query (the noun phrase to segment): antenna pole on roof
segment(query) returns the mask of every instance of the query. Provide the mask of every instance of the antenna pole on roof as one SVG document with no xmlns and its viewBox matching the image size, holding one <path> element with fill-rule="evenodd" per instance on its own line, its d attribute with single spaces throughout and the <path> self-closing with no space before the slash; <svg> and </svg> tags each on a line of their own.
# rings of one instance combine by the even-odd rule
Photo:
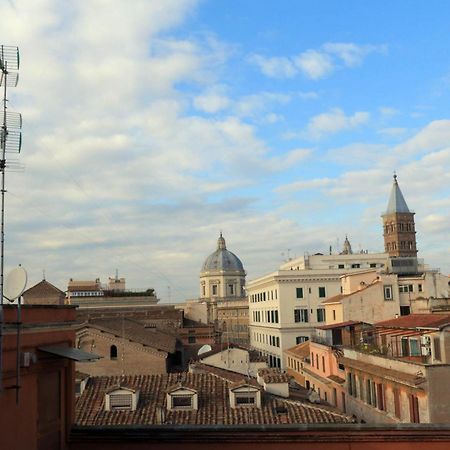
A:
<svg viewBox="0 0 450 450">
<path fill-rule="evenodd" d="M 0 393 L 3 389 L 3 382 L 2 378 L 3 370 L 3 336 L 4 314 L 3 310 L 4 296 L 4 259 L 5 203 L 5 169 L 12 166 L 6 162 L 6 153 L 20 153 L 21 147 L 21 133 L 22 119 L 20 113 L 7 112 L 7 87 L 15 87 L 18 81 L 19 59 L 19 52 L 18 47 L 0 45 L 0 86 L 3 87 L 2 112 L 2 118 L 0 132 L 0 158 L 1 186 L 0 249 Z"/>
</svg>

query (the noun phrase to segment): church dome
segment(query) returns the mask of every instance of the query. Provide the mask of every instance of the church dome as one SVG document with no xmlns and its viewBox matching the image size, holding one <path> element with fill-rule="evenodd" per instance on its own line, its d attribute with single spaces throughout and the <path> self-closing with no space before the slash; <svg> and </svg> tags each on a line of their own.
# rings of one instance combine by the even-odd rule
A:
<svg viewBox="0 0 450 450">
<path fill-rule="evenodd" d="M 207 257 L 202 267 L 201 272 L 223 271 L 238 272 L 245 274 L 243 265 L 239 258 L 233 253 L 226 249 L 226 245 L 225 240 L 220 232 L 220 236 L 218 240 L 217 250 L 213 253 Z"/>
</svg>

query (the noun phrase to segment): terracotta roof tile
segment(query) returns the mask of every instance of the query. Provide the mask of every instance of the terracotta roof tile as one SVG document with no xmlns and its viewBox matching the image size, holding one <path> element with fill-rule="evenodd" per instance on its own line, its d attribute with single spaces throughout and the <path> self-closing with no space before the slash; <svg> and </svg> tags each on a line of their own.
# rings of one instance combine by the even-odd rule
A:
<svg viewBox="0 0 450 450">
<path fill-rule="evenodd" d="M 374 327 L 399 328 L 406 328 L 410 329 L 421 328 L 427 328 L 440 329 L 447 325 L 450 325 L 450 314 L 432 313 L 426 314 L 412 314 L 396 318 L 375 323 Z"/>
<path fill-rule="evenodd" d="M 162 407 L 165 411 L 165 424 L 194 424 L 209 425 L 222 424 L 226 425 L 249 424 L 277 424 L 286 423 L 290 424 L 319 423 L 350 423 L 352 419 L 341 413 L 329 411 L 323 408 L 298 401 L 285 400 L 264 393 L 261 408 L 231 408 L 229 404 L 229 382 L 211 374 L 192 374 L 186 373 L 184 377 L 186 382 L 195 387 L 198 393 L 198 410 L 166 410 L 166 395 L 167 387 L 176 383 L 178 379 L 178 374 L 139 375 L 123 377 L 122 381 L 128 385 L 140 390 L 139 404 L 136 411 L 104 411 L 105 393 L 112 387 L 118 384 L 120 377 L 91 377 L 83 393 L 77 400 L 75 422 L 79 425 L 91 426 L 126 425 L 149 425 L 158 423 L 157 409 Z M 281 408 L 287 411 L 281 415 L 277 411 Z"/>
<path fill-rule="evenodd" d="M 25 291 L 24 291 L 23 295 L 25 295 L 29 294 L 43 296 L 51 294 L 52 295 L 59 294 L 57 295 L 65 296 L 65 293 L 61 290 L 52 284 L 45 280 L 42 280 L 42 281 L 36 284 Z"/>
<path fill-rule="evenodd" d="M 285 353 L 291 354 L 293 356 L 301 358 L 308 357 L 310 354 L 310 343 L 311 342 L 307 341 L 297 345 L 286 350 L 285 349 Z"/>
<path fill-rule="evenodd" d="M 262 368 L 258 370 L 258 376 L 262 378 L 265 383 L 288 383 L 290 379 L 290 376 L 284 372 L 278 369 L 272 368 Z"/>
<path fill-rule="evenodd" d="M 349 320 L 349 321 L 342 322 L 328 325 L 320 326 L 316 327 L 316 329 L 325 330 L 337 328 L 340 328 L 352 325 L 361 324 L 364 322 L 358 321 Z"/>
<path fill-rule="evenodd" d="M 84 325 L 88 327 L 90 326 L 105 331 L 141 344 L 171 353 L 175 352 L 176 341 L 176 337 L 172 335 L 155 328 L 147 328 L 141 323 L 128 318 L 109 318 L 105 319 L 92 319 Z"/>
</svg>

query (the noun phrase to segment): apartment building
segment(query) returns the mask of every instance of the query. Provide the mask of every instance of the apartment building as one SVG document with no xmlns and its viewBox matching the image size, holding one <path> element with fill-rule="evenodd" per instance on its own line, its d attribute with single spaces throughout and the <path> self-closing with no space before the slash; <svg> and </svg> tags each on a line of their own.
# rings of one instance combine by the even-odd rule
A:
<svg viewBox="0 0 450 450">
<path fill-rule="evenodd" d="M 388 255 L 384 253 L 363 253 L 353 254 L 349 253 L 337 255 L 325 255 L 321 254 L 307 255 L 282 264 L 278 271 L 246 283 L 249 302 L 249 313 L 250 345 L 267 357 L 271 366 L 282 368 L 286 368 L 286 364 L 283 351 L 309 339 L 317 326 L 324 325 L 326 321 L 326 310 L 322 301 L 328 298 L 337 296 L 341 294 L 341 277 L 346 274 L 356 273 L 370 269 L 384 269 L 388 263 Z"/>
</svg>

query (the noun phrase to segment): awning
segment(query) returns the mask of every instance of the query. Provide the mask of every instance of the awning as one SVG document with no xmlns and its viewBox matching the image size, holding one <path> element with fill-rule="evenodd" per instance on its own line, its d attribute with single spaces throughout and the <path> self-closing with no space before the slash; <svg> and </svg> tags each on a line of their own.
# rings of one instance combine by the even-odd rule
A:
<svg viewBox="0 0 450 450">
<path fill-rule="evenodd" d="M 78 349 L 64 346 L 53 345 L 55 346 L 50 346 L 38 347 L 38 350 L 54 355 L 73 360 L 80 362 L 86 362 L 98 360 L 101 356 L 91 353 L 86 352 Z"/>
</svg>

